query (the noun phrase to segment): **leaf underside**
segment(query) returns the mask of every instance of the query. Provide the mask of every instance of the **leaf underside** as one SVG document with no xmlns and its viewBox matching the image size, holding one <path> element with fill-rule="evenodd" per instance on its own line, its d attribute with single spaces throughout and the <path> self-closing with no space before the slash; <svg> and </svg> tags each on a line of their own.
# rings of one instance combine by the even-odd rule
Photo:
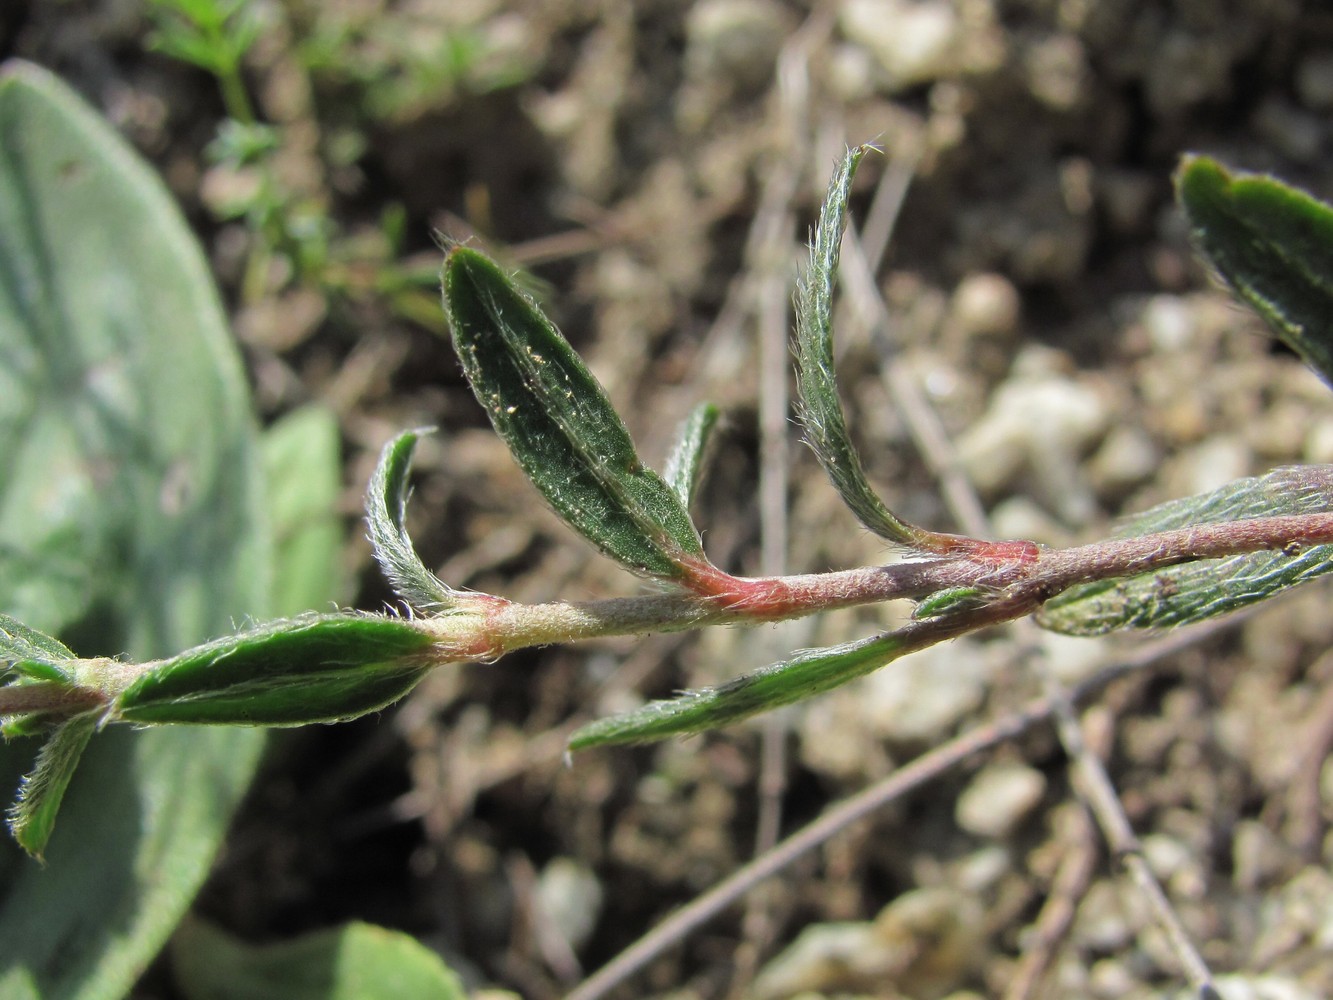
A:
<svg viewBox="0 0 1333 1000">
<path fill-rule="evenodd" d="M 688 692 L 675 699 L 653 702 L 632 713 L 596 721 L 574 732 L 568 747 L 575 751 L 599 746 L 648 742 L 709 730 L 820 694 L 880 668 L 906 651 L 907 645 L 898 633 L 889 633 L 833 647 L 799 652 L 786 660 L 712 688 Z"/>
<path fill-rule="evenodd" d="M 1126 628 L 1160 628 L 1184 625 L 1237 610 L 1333 571 L 1333 544 L 1319 544 L 1291 551 L 1264 551 L 1180 565 L 1133 577 L 1099 581 L 1074 587 L 1049 601 L 1037 616 L 1039 624 L 1054 631 L 1078 635 L 1095 635 Z M 1322 513 L 1333 509 L 1333 466 L 1296 466 L 1277 469 L 1263 476 L 1239 480 L 1212 492 L 1167 502 L 1141 515 L 1118 533 L 1120 537 L 1131 537 L 1207 523 L 1238 521 L 1257 517 Z"/>
</svg>

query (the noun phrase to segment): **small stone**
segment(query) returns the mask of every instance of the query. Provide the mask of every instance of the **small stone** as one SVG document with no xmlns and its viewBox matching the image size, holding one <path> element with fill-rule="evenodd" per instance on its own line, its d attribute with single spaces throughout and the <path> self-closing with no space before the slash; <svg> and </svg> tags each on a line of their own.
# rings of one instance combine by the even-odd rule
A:
<svg viewBox="0 0 1333 1000">
<path fill-rule="evenodd" d="M 553 927 L 558 929 L 572 949 L 576 950 L 586 943 L 595 927 L 602 908 L 603 894 L 601 883 L 592 871 L 577 861 L 566 857 L 555 857 L 543 868 L 539 876 L 536 891 L 537 902 Z"/>
<path fill-rule="evenodd" d="M 865 100 L 874 96 L 877 65 L 872 53 L 860 46 L 848 44 L 840 44 L 831 49 L 827 74 L 830 90 L 844 105 Z M 888 147 L 893 148 L 891 142 Z"/>
<path fill-rule="evenodd" d="M 1173 837 L 1158 833 L 1151 833 L 1142 838 L 1142 853 L 1149 866 L 1157 878 L 1164 881 L 1171 879 L 1192 862 L 1192 853 L 1188 845 Z"/>
<path fill-rule="evenodd" d="M 1164 33 L 1153 48 L 1153 57 L 1147 66 L 1145 93 L 1151 113 L 1160 118 L 1177 118 L 1201 102 L 1215 95 L 1228 92 L 1232 60 L 1228 45 L 1220 35 L 1203 37 L 1178 29 L 1170 29 Z"/>
<path fill-rule="evenodd" d="M 1177 352 L 1190 349 L 1196 341 L 1196 328 L 1195 317 L 1186 300 L 1178 296 L 1168 295 L 1156 295 L 1149 299 L 1143 311 L 1142 321 L 1154 350 L 1166 352 Z"/>
<path fill-rule="evenodd" d="M 968 893 L 975 895 L 990 891 L 1006 876 L 1012 872 L 1013 864 L 1008 849 L 992 843 L 950 865 L 949 883 Z"/>
<path fill-rule="evenodd" d="M 992 273 L 980 273 L 967 276 L 959 283 L 949 302 L 946 326 L 963 339 L 980 338 L 1006 338 L 1017 330 L 1021 308 L 1021 299 L 1018 291 L 1011 281 L 1001 275 Z"/>
<path fill-rule="evenodd" d="M 1256 131 L 1266 144 L 1282 155 L 1298 163 L 1309 164 L 1315 163 L 1321 156 L 1325 131 L 1320 119 L 1305 111 L 1296 108 L 1280 98 L 1270 98 L 1262 103 L 1253 116 L 1253 123 Z"/>
<path fill-rule="evenodd" d="M 1115 882 L 1098 881 L 1091 886 L 1080 902 L 1071 935 L 1072 943 L 1085 949 L 1108 953 L 1121 952 L 1127 947 L 1145 921 L 1131 911 L 1128 904 L 1133 901 Z"/>
<path fill-rule="evenodd" d="M 1030 91 L 1038 101 L 1055 111 L 1070 111 L 1087 99 L 1090 71 L 1083 45 L 1073 34 L 1058 34 L 1039 39 L 1029 46 L 1023 55 L 1023 68 Z"/>
<path fill-rule="evenodd" d="M 1307 56 L 1298 64 L 1295 75 L 1295 90 L 1302 104 L 1311 111 L 1321 112 L 1333 109 L 1333 52 L 1325 51 Z"/>
<path fill-rule="evenodd" d="M 1235 480 L 1250 474 L 1252 456 L 1249 448 L 1238 438 L 1228 435 L 1220 435 L 1206 440 L 1176 457 L 1168 471 L 1167 479 L 1169 495 L 1182 497 L 1213 491 Z"/>
<path fill-rule="evenodd" d="M 852 979 L 865 978 L 874 970 L 868 958 L 873 952 L 873 925 L 864 922 L 815 924 L 804 929 L 792 944 L 773 959 L 760 971 L 749 992 L 757 1000 L 777 1000 L 806 992 L 817 992 L 834 985 L 840 986 Z"/>
<path fill-rule="evenodd" d="M 933 646 L 871 675 L 865 681 L 862 706 L 868 725 L 879 738 L 895 743 L 918 744 L 935 742 L 944 737 L 956 723 L 978 707 L 985 696 L 990 670 L 982 647 L 970 639 L 959 639 L 952 643 Z"/>
<path fill-rule="evenodd" d="M 1097 182 L 1101 205 L 1108 225 L 1117 234 L 1132 235 L 1140 232 L 1147 226 L 1159 187 L 1158 179 L 1146 172 L 1100 167 L 1097 172 Z"/>
<path fill-rule="evenodd" d="M 1012 496 L 1001 501 L 991 509 L 990 520 L 995 537 L 1003 539 L 1026 539 L 1045 545 L 1062 545 L 1068 543 L 1068 533 L 1053 519 L 1051 515 L 1032 499 L 1024 496 Z"/>
<path fill-rule="evenodd" d="M 1088 988 L 1095 997 L 1118 1000 L 1129 995 L 1132 989 L 1137 985 L 1131 972 L 1121 962 L 1111 959 L 1101 959 L 1093 964 L 1089 974 Z"/>
<path fill-rule="evenodd" d="M 906 892 L 884 907 L 873 922 L 826 923 L 808 926 L 791 945 L 762 968 L 748 994 L 754 1000 L 777 1000 L 803 994 L 881 994 L 884 983 L 893 982 L 895 995 L 943 997 L 959 988 L 984 957 L 985 917 L 977 898 L 943 886 Z"/>
<path fill-rule="evenodd" d="M 1326 1000 L 1326 994 L 1304 984 L 1292 977 L 1271 974 L 1261 975 L 1230 974 L 1216 977 L 1215 984 L 1219 995 L 1229 1000 Z"/>
<path fill-rule="evenodd" d="M 801 763 L 813 771 L 842 781 L 864 780 L 867 775 L 886 772 L 890 767 L 879 741 L 868 731 L 864 700 L 855 684 L 848 688 L 811 701 L 799 715 L 798 730 Z"/>
<path fill-rule="evenodd" d="M 1015 362 L 1015 374 L 998 388 L 986 413 L 958 439 L 958 456 L 977 489 L 993 497 L 1012 484 L 1023 470 L 1035 472 L 1039 486 L 1047 487 L 1045 499 L 1067 520 L 1077 521 L 1085 498 L 1077 496 L 1083 476 L 1076 461 L 1104 435 L 1112 419 L 1105 396 L 1093 383 L 1082 384 L 1049 368 L 1049 364 L 1026 350 Z"/>
<path fill-rule="evenodd" d="M 1005 837 L 1037 806 L 1045 792 L 1046 780 L 1042 773 L 1024 764 L 1013 762 L 1002 762 L 988 765 L 976 775 L 958 800 L 954 815 L 960 827 L 975 836 L 996 839 Z"/>
<path fill-rule="evenodd" d="M 1324 417 L 1313 420 L 1308 428 L 1303 445 L 1303 456 L 1305 461 L 1317 464 L 1333 464 L 1333 418 Z"/>
<path fill-rule="evenodd" d="M 1245 819 L 1237 823 L 1232 840 L 1232 851 L 1234 879 L 1238 887 L 1249 890 L 1260 888 L 1281 874 L 1288 859 L 1288 853 L 1283 842 L 1265 825 L 1255 820 Z"/>
<path fill-rule="evenodd" d="M 951 4 L 934 0 L 919 3 L 908 0 L 849 0 L 841 6 L 839 19 L 841 28 L 848 39 L 866 48 L 876 57 L 887 80 L 888 90 L 892 92 L 949 76 L 954 70 L 962 28 L 959 16 Z"/>
<path fill-rule="evenodd" d="M 308 339 L 324 320 L 327 314 L 327 303 L 323 295 L 314 289 L 296 288 L 277 296 L 265 298 L 244 308 L 238 313 L 235 324 L 238 337 L 247 343 L 279 352 L 292 350 Z"/>
<path fill-rule="evenodd" d="M 732 89 L 744 93 L 766 84 L 772 75 L 778 52 L 788 32 L 788 19 L 785 9 L 769 0 L 703 0 L 690 8 L 686 23 L 687 45 L 685 60 L 687 70 L 694 78 L 707 77 L 725 78 Z"/>
<path fill-rule="evenodd" d="M 1135 487 L 1149 479 L 1162 461 L 1160 450 L 1146 432 L 1130 424 L 1121 424 L 1112 428 L 1089 463 L 1089 470 L 1091 481 L 1098 494 L 1106 500 L 1114 501 L 1122 498 Z"/>
<path fill-rule="evenodd" d="M 1065 635 L 1053 632 L 1042 632 L 1041 642 L 1046 662 L 1053 675 L 1066 685 L 1074 685 L 1088 678 L 1106 665 L 1107 659 L 1103 642 L 1097 639 Z"/>
</svg>

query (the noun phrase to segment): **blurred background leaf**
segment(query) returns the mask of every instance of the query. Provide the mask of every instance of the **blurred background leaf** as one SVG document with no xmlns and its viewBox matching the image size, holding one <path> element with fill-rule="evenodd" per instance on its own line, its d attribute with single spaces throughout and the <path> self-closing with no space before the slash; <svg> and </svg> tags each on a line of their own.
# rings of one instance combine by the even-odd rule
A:
<svg viewBox="0 0 1333 1000">
<path fill-rule="evenodd" d="M 1168 628 L 1196 622 L 1246 607 L 1333 571 L 1333 545 L 1296 545 L 1288 551 L 1263 551 L 1183 564 L 1128 578 L 1100 580 L 1074 587 L 1047 602 L 1036 619 L 1045 628 L 1072 635 L 1097 635 L 1124 628 Z M 1210 523 L 1233 522 L 1268 516 L 1326 513 L 1333 504 L 1333 467 L 1313 465 L 1279 468 L 1263 476 L 1237 480 L 1209 493 L 1168 501 L 1140 515 L 1117 534 L 1124 538 Z"/>
<path fill-rule="evenodd" d="M 336 929 L 311 933 L 279 944 L 256 946 L 247 944 L 199 919 L 187 920 L 173 941 L 171 955 L 177 986 L 187 1000 L 339 1000 L 463 1000 L 465 995 L 457 979 L 438 956 L 406 934 L 354 921 Z"/>
<path fill-rule="evenodd" d="M 35 628 L 57 634 L 82 656 L 122 653 L 141 659 L 171 654 L 275 610 L 270 594 L 272 551 L 264 510 L 263 481 L 245 381 L 203 255 L 159 179 L 100 118 L 56 78 L 29 64 L 9 63 L 0 82 L 0 458 L 6 474 L 0 492 L 0 608 Z M 234 808 L 249 782 L 263 745 L 263 733 L 239 728 L 101 733 L 71 783 L 43 868 L 6 843 L 0 855 L 0 996 L 106 998 L 123 996 L 175 926 L 205 875 Z M 2 749 L 0 772 L 11 790 L 32 763 L 36 741 L 17 741 Z M 314 586 L 289 584 L 284 570 L 283 600 L 314 600 Z"/>
<path fill-rule="evenodd" d="M 330 602 L 341 604 L 351 599 L 351 581 L 341 558 L 344 528 L 336 507 L 341 483 L 341 460 L 338 423 L 334 414 L 324 406 L 311 404 L 287 414 L 265 430 L 260 443 L 268 497 L 267 511 L 273 538 L 273 589 L 269 614 L 285 618 L 313 610 L 328 610 Z"/>
</svg>

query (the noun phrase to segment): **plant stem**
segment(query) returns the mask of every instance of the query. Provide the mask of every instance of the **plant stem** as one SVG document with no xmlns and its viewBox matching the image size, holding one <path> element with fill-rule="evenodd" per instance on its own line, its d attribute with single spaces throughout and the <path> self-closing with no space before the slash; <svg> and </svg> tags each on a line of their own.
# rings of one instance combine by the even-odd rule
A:
<svg viewBox="0 0 1333 1000">
<path fill-rule="evenodd" d="M 32 683 L 12 684 L 0 688 L 0 717 L 26 715 L 51 712 L 66 716 L 78 714 L 105 704 L 105 699 L 96 692 L 80 687 L 72 687 L 61 681 L 41 681 Z"/>
<path fill-rule="evenodd" d="M 492 660 L 518 648 L 608 636 L 678 631 L 723 624 L 749 624 L 797 618 L 828 610 L 904 598 L 917 599 L 949 588 L 980 587 L 996 595 L 978 607 L 905 627 L 903 637 L 912 647 L 1032 613 L 1052 597 L 1079 583 L 1143 574 L 1187 562 L 1268 550 L 1295 552 L 1308 545 L 1333 543 L 1333 514 L 1324 512 L 1212 523 L 1062 549 L 1040 549 L 1032 560 L 1022 547 L 961 550 L 957 555 L 825 573 L 761 578 L 733 577 L 711 567 L 700 568 L 695 591 L 591 601 L 523 605 L 491 597 L 470 613 L 421 619 L 420 626 L 437 638 L 440 661 Z M 1013 550 L 1015 558 L 997 558 L 997 554 Z"/>
</svg>

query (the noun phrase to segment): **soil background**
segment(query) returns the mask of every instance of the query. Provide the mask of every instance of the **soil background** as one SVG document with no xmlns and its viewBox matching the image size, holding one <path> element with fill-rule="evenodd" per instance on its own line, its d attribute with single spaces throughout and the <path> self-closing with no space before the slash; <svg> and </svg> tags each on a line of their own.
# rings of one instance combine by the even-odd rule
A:
<svg viewBox="0 0 1333 1000">
<path fill-rule="evenodd" d="M 775 0 L 254 2 L 263 29 L 243 65 L 258 118 L 274 127 L 278 249 L 259 258 L 255 228 L 227 213 L 255 196 L 255 172 L 220 165 L 209 150 L 227 113 L 213 77 L 153 49 L 148 12 L 130 0 L 18 1 L 0 16 L 0 53 L 48 65 L 93 101 L 162 172 L 213 259 L 265 422 L 311 400 L 333 407 L 343 431 L 350 605 L 373 610 L 393 601 L 360 535 L 359 502 L 379 447 L 401 428 L 438 426 L 420 450 L 411 525 L 419 549 L 445 582 L 530 601 L 637 593 L 641 585 L 565 530 L 524 480 L 465 386 L 434 303 L 435 232 L 473 241 L 531 275 L 540 300 L 606 386 L 648 460 L 659 463 L 694 402 L 712 399 L 726 414 L 697 511 L 711 557 L 730 572 L 809 571 L 881 562 L 884 549 L 845 511 L 784 416 L 785 333 L 792 283 L 830 168 L 847 143 L 879 142 L 857 177 L 854 216 L 869 231 L 902 205 L 874 280 L 888 311 L 838 319 L 842 396 L 872 479 L 906 519 L 947 530 L 957 525 L 903 415 L 888 373 L 906 373 L 938 416 L 1000 536 L 1060 543 L 1103 536 L 1117 516 L 1286 463 L 1333 462 L 1333 414 L 1327 388 L 1207 280 L 1172 202 L 1171 175 L 1182 152 L 1204 152 L 1333 198 L 1333 16 L 1323 4 L 1279 0 L 849 0 L 812 6 Z M 443 953 L 472 987 L 555 998 L 754 854 L 769 814 L 784 834 L 953 736 L 1007 716 L 1042 690 L 1029 647 L 1002 631 L 940 647 L 775 718 L 664 746 L 561 756 L 570 724 L 754 669 L 798 647 L 846 641 L 899 623 L 911 609 L 892 604 L 778 628 L 559 646 L 441 670 L 398 708 L 352 724 L 279 734 L 196 911 L 250 942 L 274 941 L 355 918 L 405 930 Z M 615 997 L 1158 997 L 1185 989 L 1179 965 L 1078 803 L 1058 740 L 1043 722 L 862 819 L 655 960 Z M 1329 591 L 1318 583 L 1096 691 L 1083 716 L 1151 863 L 1230 1000 L 1333 995 L 1333 783 Z M 1135 643 L 1050 637 L 1039 653 L 1071 684 Z M 166 959 L 140 984 L 140 997 L 174 996 Z M 1044 906 L 1068 904 L 1064 928 Z"/>
</svg>

